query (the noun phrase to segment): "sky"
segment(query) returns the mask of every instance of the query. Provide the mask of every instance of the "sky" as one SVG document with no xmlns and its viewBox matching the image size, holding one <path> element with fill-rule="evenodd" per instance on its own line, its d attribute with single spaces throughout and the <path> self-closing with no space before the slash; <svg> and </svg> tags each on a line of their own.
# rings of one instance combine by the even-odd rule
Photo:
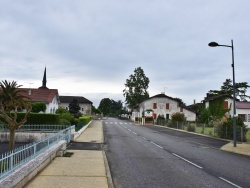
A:
<svg viewBox="0 0 250 188">
<path fill-rule="evenodd" d="M 45 66 L 47 71 L 47 87 L 51 89 L 58 89 L 59 95 L 82 96 L 93 102 L 94 106 L 98 107 L 101 99 L 107 98 L 124 101 L 123 92 L 126 81 L 137 67 L 141 67 L 150 81 L 148 90 L 150 97 L 163 92 L 168 96 L 180 98 L 188 105 L 202 101 L 209 90 L 215 90 L 220 88 L 224 81 L 228 78 L 232 79 L 232 48 L 222 47 L 209 48 L 208 43 L 214 41 L 224 45 L 230 45 L 233 39 L 235 62 L 235 82 L 250 82 L 249 66 L 250 54 L 250 10 L 250 0 L 211 0 L 207 1 L 195 0 L 75 0 L 22 0 L 18 1 L 8 0 L 0 0 L 0 80 L 14 81 L 26 88 L 37 88 L 41 86 Z"/>
</svg>

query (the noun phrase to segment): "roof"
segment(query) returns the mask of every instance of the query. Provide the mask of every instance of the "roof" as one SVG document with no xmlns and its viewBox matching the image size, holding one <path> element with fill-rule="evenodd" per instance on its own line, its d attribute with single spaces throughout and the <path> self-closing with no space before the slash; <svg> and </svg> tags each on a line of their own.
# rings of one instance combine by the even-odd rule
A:
<svg viewBox="0 0 250 188">
<path fill-rule="evenodd" d="M 28 101 L 35 102 L 40 102 L 51 103 L 53 100 L 55 96 L 59 99 L 58 96 L 58 90 L 56 89 L 48 89 L 40 88 L 42 89 L 26 88 L 18 88 L 24 91 L 24 93 L 22 92 L 23 95 L 29 98 Z"/>
<path fill-rule="evenodd" d="M 174 100 L 178 102 L 179 101 L 175 99 L 164 94 L 158 94 L 156 95 L 149 98 L 149 99 L 156 98 L 168 98 Z M 147 99 L 147 100 L 148 100 L 148 99 Z"/>
<path fill-rule="evenodd" d="M 73 101 L 73 99 L 76 99 L 79 103 L 83 103 L 87 104 L 85 103 L 89 104 L 93 104 L 91 101 L 81 96 L 59 96 L 61 104 L 62 103 L 69 103 Z"/>
<path fill-rule="evenodd" d="M 236 108 L 239 109 L 250 109 L 250 102 L 236 102 Z"/>
</svg>

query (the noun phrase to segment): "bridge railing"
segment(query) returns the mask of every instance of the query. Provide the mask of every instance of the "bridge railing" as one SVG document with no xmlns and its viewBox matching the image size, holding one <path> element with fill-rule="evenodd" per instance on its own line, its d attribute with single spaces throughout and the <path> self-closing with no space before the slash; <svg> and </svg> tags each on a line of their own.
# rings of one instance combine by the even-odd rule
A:
<svg viewBox="0 0 250 188">
<path fill-rule="evenodd" d="M 67 125 L 23 125 L 18 129 L 16 130 L 19 131 L 59 131 L 67 128 L 71 126 Z M 6 130 L 6 131 L 9 130 L 6 126 L 0 123 L 0 129 L 1 131 Z"/>
<path fill-rule="evenodd" d="M 17 148 L 11 152 L 7 152 L 1 155 L 0 158 L 0 179 L 1 179 L 6 176 L 13 172 L 13 171 L 30 160 L 34 158 L 45 150 L 59 142 L 61 140 L 66 140 L 67 143 L 69 143 L 71 139 L 71 130 L 75 130 L 75 126 L 71 126 L 43 139 L 41 141 L 33 143 Z"/>
</svg>

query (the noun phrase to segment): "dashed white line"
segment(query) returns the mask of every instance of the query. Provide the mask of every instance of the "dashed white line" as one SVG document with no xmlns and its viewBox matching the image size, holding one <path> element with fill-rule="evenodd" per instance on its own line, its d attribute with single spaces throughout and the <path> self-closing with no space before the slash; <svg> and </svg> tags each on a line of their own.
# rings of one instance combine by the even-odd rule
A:
<svg viewBox="0 0 250 188">
<path fill-rule="evenodd" d="M 149 142 L 162 149 L 163 149 L 163 147 L 151 141 Z"/>
<path fill-rule="evenodd" d="M 242 188 L 241 187 L 225 179 L 221 177 L 219 177 L 220 179 L 238 188 Z"/>
<path fill-rule="evenodd" d="M 147 141 L 147 139 L 145 137 L 141 136 L 140 135 L 141 138 Z"/>
<path fill-rule="evenodd" d="M 137 135 L 137 133 L 133 132 L 133 134 Z"/>
<path fill-rule="evenodd" d="M 201 169 L 202 169 L 202 167 L 184 158 L 174 153 L 172 153 L 173 155 L 191 164 Z"/>
</svg>

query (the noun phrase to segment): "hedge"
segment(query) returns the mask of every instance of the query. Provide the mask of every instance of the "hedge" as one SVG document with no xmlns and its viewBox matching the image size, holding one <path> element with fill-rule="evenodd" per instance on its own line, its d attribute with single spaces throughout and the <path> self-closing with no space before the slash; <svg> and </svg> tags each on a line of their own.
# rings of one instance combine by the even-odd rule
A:
<svg viewBox="0 0 250 188">
<path fill-rule="evenodd" d="M 41 124 L 39 125 L 43 124 L 52 125 L 60 124 L 59 115 L 57 114 L 52 114 L 40 113 L 42 114 L 38 113 L 30 113 L 30 115 L 29 115 L 25 124 Z M 17 120 L 18 122 L 24 117 L 25 113 L 17 113 Z M 3 118 L 2 120 L 1 118 L 0 120 L 4 122 Z"/>
</svg>

